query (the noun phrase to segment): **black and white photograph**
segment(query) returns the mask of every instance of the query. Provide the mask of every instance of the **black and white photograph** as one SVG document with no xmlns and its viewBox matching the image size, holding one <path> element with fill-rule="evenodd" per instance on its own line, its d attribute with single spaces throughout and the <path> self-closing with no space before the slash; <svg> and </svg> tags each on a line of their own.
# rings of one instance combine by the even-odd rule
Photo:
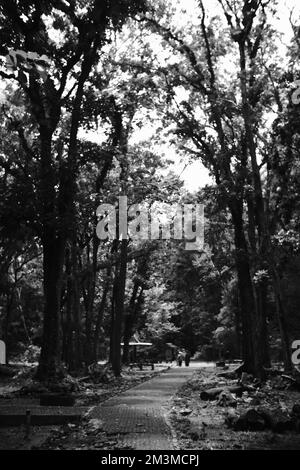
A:
<svg viewBox="0 0 300 470">
<path fill-rule="evenodd" d="M 136 468 L 139 464 L 201 467 L 208 451 L 300 451 L 300 0 L 0 0 L 0 451 L 31 456 L 64 455 L 93 456 L 95 464 Z"/>
</svg>

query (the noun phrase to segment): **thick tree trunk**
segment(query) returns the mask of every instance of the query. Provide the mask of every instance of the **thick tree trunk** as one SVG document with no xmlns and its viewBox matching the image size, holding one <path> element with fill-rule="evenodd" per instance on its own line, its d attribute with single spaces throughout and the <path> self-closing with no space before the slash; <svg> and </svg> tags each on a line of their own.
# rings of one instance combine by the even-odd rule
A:
<svg viewBox="0 0 300 470">
<path fill-rule="evenodd" d="M 232 220 L 233 220 L 235 235 L 236 259 L 236 264 L 238 279 L 238 283 L 240 302 L 240 314 L 242 329 L 242 358 L 244 362 L 245 371 L 256 374 L 257 370 L 257 363 L 255 351 L 255 332 L 255 302 L 251 277 L 247 243 L 244 232 L 242 212 L 242 208 L 234 207 L 231 203 Z"/>
<path fill-rule="evenodd" d="M 56 223 L 56 182 L 55 171 L 53 167 L 51 146 L 52 138 L 52 134 L 46 127 L 41 130 L 41 175 L 40 194 L 42 205 L 42 218 L 43 230 L 42 239 L 43 253 L 44 295 L 44 312 L 43 335 L 41 353 L 37 374 L 37 378 L 41 380 L 52 379 L 56 379 L 61 359 L 61 314 L 60 310 L 62 286 L 64 259 L 65 241 L 60 235 L 57 230 Z"/>
<path fill-rule="evenodd" d="M 125 316 L 124 323 L 123 344 L 124 342 L 123 350 L 122 361 L 125 365 L 129 363 L 130 361 L 130 353 L 129 355 L 130 349 L 129 344 L 132 333 L 133 320 L 131 315 L 130 314 L 126 314 Z"/>
<path fill-rule="evenodd" d="M 288 328 L 286 320 L 286 315 L 284 305 L 284 300 L 283 300 L 281 284 L 279 276 L 277 270 L 273 266 L 273 283 L 275 294 L 276 310 L 281 337 L 283 355 L 284 359 L 284 363 L 286 371 L 290 371 L 293 369 L 292 362 L 290 346 L 290 340 L 288 332 Z"/>
<path fill-rule="evenodd" d="M 123 338 L 123 344 L 124 342 L 122 360 L 123 364 L 127 364 L 130 360 L 129 353 L 129 345 L 130 339 L 133 333 L 133 329 L 136 325 L 141 305 L 143 300 L 144 287 L 144 282 L 149 276 L 148 270 L 149 266 L 149 255 L 146 254 L 145 256 L 141 258 L 138 264 L 137 271 L 137 275 L 136 279 L 134 283 L 133 289 L 127 312 L 125 316 Z"/>
<path fill-rule="evenodd" d="M 95 352 L 94 346 L 95 342 L 95 333 L 93 333 L 94 317 L 94 307 L 96 290 L 97 270 L 97 259 L 99 244 L 99 240 L 95 235 L 93 238 L 93 243 L 92 260 L 90 264 L 90 259 L 89 252 L 87 257 L 89 266 L 89 272 L 87 282 L 86 309 L 86 337 L 85 352 L 85 356 L 86 366 L 92 363 L 95 356 L 94 352 Z M 98 312 L 97 321 L 100 321 L 101 313 Z M 101 323 L 99 327 L 100 330 Z M 103 307 L 104 309 L 105 302 Z"/>
<path fill-rule="evenodd" d="M 267 319 L 267 287 L 264 282 L 260 285 L 255 287 L 255 293 L 258 315 L 258 328 L 257 326 L 258 335 L 260 335 L 259 342 L 261 349 L 260 348 L 261 356 L 261 361 L 265 369 L 266 368 L 270 368 L 271 364 L 269 344 L 269 335 Z"/>
<path fill-rule="evenodd" d="M 71 292 L 72 318 L 72 342 L 71 340 L 72 349 L 71 347 L 72 352 L 71 363 L 74 370 L 78 370 L 82 367 L 83 363 L 83 351 L 81 325 L 81 310 L 80 297 L 79 282 L 78 263 L 77 242 L 75 238 L 71 244 L 71 285 L 72 283 Z"/>
<path fill-rule="evenodd" d="M 10 326 L 13 308 L 14 298 L 13 292 L 9 291 L 6 295 L 6 311 L 5 318 L 3 324 L 3 339 L 6 345 L 6 359 L 7 363 L 9 362 L 10 352 L 11 352 L 10 343 L 10 336 L 9 334 L 10 330 Z"/>
<path fill-rule="evenodd" d="M 115 303 L 116 289 L 116 285 L 117 281 L 115 276 L 115 278 L 112 291 L 111 300 L 111 315 L 109 333 L 110 333 L 109 350 L 109 363 L 112 364 L 113 358 L 114 337 L 114 332 L 115 312 Z M 115 275 L 116 277 L 116 272 Z"/>
<path fill-rule="evenodd" d="M 123 343 L 124 343 L 122 360 L 123 364 L 127 364 L 129 361 L 129 344 L 132 333 L 135 317 L 135 304 L 139 286 L 138 282 L 135 282 L 133 289 L 132 295 L 129 303 L 129 307 L 124 318 L 124 322 Z"/>
<path fill-rule="evenodd" d="M 242 338 L 241 319 L 241 314 L 240 299 L 239 292 L 237 292 L 237 308 L 235 314 L 235 330 L 237 341 L 237 356 L 240 360 L 242 357 Z"/>
<path fill-rule="evenodd" d="M 70 251 L 69 246 L 66 250 L 65 259 L 65 275 L 66 279 L 65 294 L 65 308 L 63 308 L 63 301 L 61 306 L 62 316 L 62 328 L 63 332 L 62 353 L 63 360 L 72 370 L 71 356 L 72 358 L 72 331 L 73 327 L 72 322 L 72 296 L 69 294 L 72 292 L 71 271 L 71 266 Z M 63 300 L 63 294 L 62 296 L 62 302 Z"/>
<path fill-rule="evenodd" d="M 98 353 L 100 334 L 103 317 L 104 312 L 107 301 L 108 292 L 109 292 L 110 283 L 110 279 L 108 278 L 105 284 L 100 304 L 98 310 L 95 328 L 93 344 L 93 348 L 94 362 L 98 362 Z"/>
<path fill-rule="evenodd" d="M 268 336 L 267 313 L 267 287 L 263 279 L 262 282 L 254 286 L 255 301 L 257 316 L 257 337 L 259 338 L 261 361 L 265 367 L 270 368 L 269 340 Z M 258 248 L 256 232 L 256 225 L 255 208 L 253 200 L 251 196 L 248 196 L 247 200 L 248 214 L 248 234 L 251 251 L 252 267 L 252 271 L 256 271 L 263 268 L 265 266 L 261 264 L 263 260 L 258 253 Z"/>
<path fill-rule="evenodd" d="M 258 236 L 258 256 L 260 264 L 267 260 L 268 251 L 271 245 L 269 238 L 268 223 L 265 208 L 260 171 L 257 161 L 257 153 L 253 127 L 255 123 L 253 113 L 249 101 L 249 90 L 247 78 L 246 43 L 246 39 L 242 38 L 239 42 L 240 64 L 240 84 L 242 99 L 242 109 L 247 149 L 249 153 L 252 170 L 252 181 L 254 190 L 253 207 Z M 265 298 L 262 287 L 257 287 L 256 306 L 257 315 L 256 330 L 256 353 L 260 371 L 263 371 L 262 365 L 269 365 L 268 339 Z M 254 62 L 255 56 L 251 58 Z"/>
<path fill-rule="evenodd" d="M 44 313 L 43 336 L 41 353 L 37 375 L 38 380 L 56 379 L 58 374 L 61 360 L 61 320 L 60 309 L 62 282 L 62 278 L 64 255 L 64 251 L 62 243 L 48 233 L 48 237 L 43 240 L 44 260 L 43 258 L 44 278 L 44 296 L 45 300 Z"/>
<path fill-rule="evenodd" d="M 114 320 L 113 324 L 112 345 L 112 355 L 111 360 L 112 364 L 112 368 L 116 377 L 120 376 L 121 372 L 121 347 L 122 327 L 124 311 L 125 287 L 126 282 L 127 266 L 127 248 L 128 242 L 126 239 L 121 241 L 121 248 L 120 265 L 119 269 L 117 273 L 117 279 L 115 292 L 114 299 Z"/>
</svg>

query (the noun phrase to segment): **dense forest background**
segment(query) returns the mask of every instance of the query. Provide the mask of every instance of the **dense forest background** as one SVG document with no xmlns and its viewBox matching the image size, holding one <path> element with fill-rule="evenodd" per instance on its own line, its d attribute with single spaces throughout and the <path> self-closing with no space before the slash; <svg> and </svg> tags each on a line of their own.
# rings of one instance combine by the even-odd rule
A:
<svg viewBox="0 0 300 470">
<path fill-rule="evenodd" d="M 153 344 L 158 359 L 166 343 L 171 343 L 204 359 L 215 359 L 225 355 L 243 359 L 245 370 L 261 377 L 272 360 L 283 361 L 287 370 L 291 368 L 291 347 L 294 340 L 300 339 L 300 211 L 300 66 L 300 30 L 299 11 L 288 10 L 290 34 L 278 33 L 274 20 L 282 14 L 283 1 L 239 0 L 200 1 L 120 0 L 0 0 L 1 116 L 0 133 L 0 337 L 7 343 L 8 357 L 39 355 L 37 377 L 41 380 L 58 377 L 63 366 L 73 373 L 102 359 L 109 359 L 116 375 L 121 373 L 121 364 L 129 361 L 128 344 L 133 334 Z M 183 240 L 99 240 L 96 234 L 97 208 L 101 203 L 116 204 L 120 195 L 127 195 L 129 203 L 205 204 L 205 245 L 202 251 L 187 252 Z M 198 191 L 190 191 L 178 171 L 179 162 L 189 165 L 197 161 L 202 163 Z M 200 182 L 206 170 L 211 183 L 205 186 Z"/>
</svg>

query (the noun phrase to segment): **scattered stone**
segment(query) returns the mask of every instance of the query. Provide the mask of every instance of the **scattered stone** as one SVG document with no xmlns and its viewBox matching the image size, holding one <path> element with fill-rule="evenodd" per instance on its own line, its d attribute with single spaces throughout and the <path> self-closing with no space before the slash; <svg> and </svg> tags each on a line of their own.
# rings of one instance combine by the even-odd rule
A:
<svg viewBox="0 0 300 470">
<path fill-rule="evenodd" d="M 88 367 L 89 376 L 93 381 L 95 383 L 100 383 L 98 382 L 107 383 L 111 379 L 112 375 L 110 370 L 108 366 L 96 363 L 91 365 Z"/>
<path fill-rule="evenodd" d="M 231 413 L 226 416 L 225 422 L 228 426 L 236 431 L 263 431 L 269 429 L 276 433 L 280 433 L 293 430 L 295 428 L 295 424 L 289 415 L 284 413 L 280 410 L 269 411 L 262 408 L 252 408 L 240 415 Z"/>
<path fill-rule="evenodd" d="M 282 433 L 286 431 L 291 431 L 295 428 L 295 424 L 291 417 L 279 410 L 270 415 L 270 423 L 272 431 L 278 433 Z"/>
<path fill-rule="evenodd" d="M 285 380 L 281 377 L 279 376 L 275 376 L 277 377 L 272 378 L 272 385 L 273 389 L 278 390 L 285 390 L 287 388 L 287 384 Z"/>
<path fill-rule="evenodd" d="M 248 385 L 253 383 L 254 379 L 253 375 L 243 372 L 241 376 L 241 384 L 244 385 Z"/>
<path fill-rule="evenodd" d="M 237 405 L 237 401 L 235 397 L 228 391 L 223 391 L 219 396 L 217 403 L 218 406 L 229 407 L 236 407 Z"/>
<path fill-rule="evenodd" d="M 222 377 L 228 379 L 236 379 L 240 377 L 242 373 L 244 365 L 243 363 L 236 367 L 235 369 L 220 373 L 217 374 L 217 377 Z"/>
<path fill-rule="evenodd" d="M 103 430 L 103 421 L 99 419 L 93 418 L 95 419 L 90 419 L 87 424 L 87 426 L 88 432 L 93 433 L 99 432 L 99 431 Z"/>
<path fill-rule="evenodd" d="M 198 428 L 194 426 L 193 426 L 189 432 L 189 434 L 190 438 L 194 441 L 202 440 L 205 439 L 206 435 L 205 430 L 204 428 Z"/>
<path fill-rule="evenodd" d="M 190 409 L 183 409 L 178 412 L 183 416 L 187 416 L 191 414 L 192 412 L 192 410 Z"/>
<path fill-rule="evenodd" d="M 50 382 L 46 384 L 49 391 L 56 393 L 70 393 L 78 391 L 80 387 L 79 386 L 78 381 L 69 375 L 68 375 L 58 382 Z"/>
<path fill-rule="evenodd" d="M 244 386 L 239 385 L 235 385 L 237 386 L 227 387 L 219 387 L 202 391 L 199 397 L 203 400 L 213 400 L 217 399 L 222 392 L 233 393 L 237 395 L 238 396 L 242 396 L 242 395 L 245 390 Z"/>
<path fill-rule="evenodd" d="M 288 376 L 283 374 L 281 377 L 286 381 L 289 383 L 289 389 L 293 390 L 300 391 L 300 379 L 298 375 L 297 374 L 296 378 Z"/>
<path fill-rule="evenodd" d="M 73 429 L 77 426 L 75 424 L 69 423 L 68 422 L 67 426 L 69 429 Z"/>
<path fill-rule="evenodd" d="M 255 409 L 249 409 L 243 414 L 239 416 L 237 420 L 232 420 L 231 424 L 233 429 L 237 431 L 261 431 L 265 430 L 268 426 L 265 414 Z"/>
<path fill-rule="evenodd" d="M 231 409 L 227 411 L 225 415 L 225 424 L 230 428 L 234 428 L 239 418 L 239 416 L 236 411 L 235 411 Z"/>
</svg>

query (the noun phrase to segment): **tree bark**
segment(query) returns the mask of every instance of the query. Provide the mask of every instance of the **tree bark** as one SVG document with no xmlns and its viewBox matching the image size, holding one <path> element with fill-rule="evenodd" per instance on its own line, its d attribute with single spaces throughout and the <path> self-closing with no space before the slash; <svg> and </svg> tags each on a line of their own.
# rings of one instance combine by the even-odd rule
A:
<svg viewBox="0 0 300 470">
<path fill-rule="evenodd" d="M 102 295 L 101 301 L 99 306 L 97 316 L 95 328 L 93 344 L 94 356 L 94 361 L 97 362 L 98 360 L 98 348 L 100 336 L 101 327 L 103 319 L 103 316 L 105 308 L 107 302 L 107 298 L 110 286 L 110 281 L 109 276 L 106 281 Z"/>
<path fill-rule="evenodd" d="M 42 203 L 42 223 L 43 227 L 42 242 L 43 250 L 44 312 L 43 335 L 41 353 L 37 375 L 38 380 L 53 379 L 57 378 L 58 371 L 61 359 L 61 314 L 60 310 L 63 274 L 65 241 L 57 231 L 56 197 L 55 185 L 56 185 L 55 171 L 53 167 L 51 143 L 52 139 L 52 133 L 47 129 L 41 129 L 41 179 L 40 192 Z"/>
<path fill-rule="evenodd" d="M 143 293 L 143 288 L 138 296 L 139 282 L 136 282 L 134 285 L 133 292 L 130 300 L 129 307 L 128 311 L 125 316 L 124 323 L 123 344 L 124 342 L 122 360 L 123 364 L 129 364 L 129 345 L 130 339 L 133 333 L 133 328 L 135 324 L 136 319 L 141 297 Z"/>
<path fill-rule="evenodd" d="M 242 207 L 231 204 L 231 211 L 235 234 L 236 262 L 237 274 L 238 278 L 240 315 L 242 327 L 242 357 L 244 364 L 244 370 L 249 373 L 256 373 L 257 362 L 255 352 L 255 336 L 254 332 L 255 322 L 255 303 L 251 276 L 247 242 L 245 236 L 243 224 L 243 216 Z"/>
<path fill-rule="evenodd" d="M 41 354 L 37 374 L 37 378 L 41 380 L 50 379 L 56 379 L 58 374 L 61 360 L 61 319 L 60 310 L 62 281 L 64 254 L 64 245 L 48 232 L 48 234 L 43 240 L 43 245 L 44 257 L 43 261 L 44 277 L 44 294 L 45 302 L 44 313 L 43 336 Z"/>
<path fill-rule="evenodd" d="M 255 197 L 255 205 L 256 221 L 258 229 L 259 241 L 259 256 L 266 261 L 271 269 L 273 289 L 275 295 L 278 320 L 281 335 L 282 347 L 285 360 L 285 365 L 287 369 L 291 368 L 290 344 L 286 322 L 286 316 L 282 299 L 282 292 L 280 282 L 278 282 L 278 274 L 276 269 L 269 230 L 267 214 L 264 201 L 260 171 L 257 163 L 256 150 L 252 125 L 253 119 L 248 98 L 246 57 L 245 48 L 245 43 L 242 39 L 239 43 L 241 76 L 241 88 L 243 104 L 243 116 L 248 147 L 251 160 L 253 181 Z M 258 326 L 260 326 L 259 334 L 260 336 L 260 350 L 264 349 L 266 357 L 266 350 L 263 344 L 268 344 L 267 339 L 266 312 L 261 311 Z M 259 296 L 263 296 L 262 291 Z M 262 297 L 260 297 L 259 301 L 262 301 Z"/>
<path fill-rule="evenodd" d="M 121 347 L 122 327 L 124 311 L 125 287 L 126 283 L 127 265 L 127 251 L 128 243 L 127 239 L 121 241 L 121 249 L 120 266 L 118 271 L 116 275 L 116 286 L 114 298 L 113 300 L 114 304 L 114 319 L 113 323 L 112 344 L 112 355 L 111 360 L 112 364 L 112 368 L 116 377 L 120 376 L 121 372 Z"/>
</svg>

